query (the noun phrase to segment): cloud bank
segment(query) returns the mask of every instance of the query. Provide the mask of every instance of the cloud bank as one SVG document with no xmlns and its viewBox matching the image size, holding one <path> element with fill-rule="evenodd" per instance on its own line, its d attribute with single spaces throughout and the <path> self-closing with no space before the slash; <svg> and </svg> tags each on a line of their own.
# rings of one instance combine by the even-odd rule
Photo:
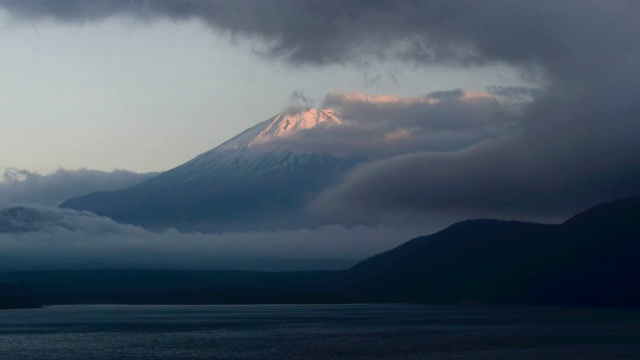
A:
<svg viewBox="0 0 640 360">
<path fill-rule="evenodd" d="M 282 148 L 303 153 L 309 152 L 328 153 L 350 157 L 356 156 L 372 160 L 421 151 L 443 152 L 462 149 L 485 140 L 513 136 L 519 132 L 517 113 L 520 104 L 505 97 L 499 98 L 488 93 L 477 93 L 460 90 L 433 93 L 417 97 L 400 97 L 389 95 L 380 95 L 372 96 L 361 93 L 329 93 L 321 103 L 321 108 L 330 109 L 340 116 L 340 125 L 319 126 L 261 140 L 262 150 L 266 152 Z M 302 110 L 298 107 L 294 107 L 289 111 L 298 112 Z"/>
<path fill-rule="evenodd" d="M 31 205 L 56 206 L 67 199 L 97 191 L 112 191 L 129 187 L 153 177 L 157 173 L 145 173 L 141 174 L 123 170 L 116 170 L 108 172 L 86 169 L 71 170 L 61 168 L 49 174 L 41 174 L 23 169 L 7 168 L 0 176 L 0 208 L 12 205 Z"/>
<path fill-rule="evenodd" d="M 0 211 L 0 269 L 95 268 L 164 268 L 209 269 L 284 270 L 346 268 L 367 257 L 395 246 L 420 232 L 401 231 L 385 227 L 368 228 L 364 227 L 346 228 L 335 225 L 312 230 L 303 229 L 290 231 L 264 232 L 246 232 L 218 234 L 181 233 L 172 229 L 161 233 L 150 232 L 140 227 L 120 224 L 109 219 L 86 212 L 42 207 L 14 207 Z"/>
<path fill-rule="evenodd" d="M 89 2 L 78 0 L 1 0 L 0 6 L 15 18 L 28 21 L 45 20 L 73 23 L 95 22 L 116 16 L 125 16 L 147 21 L 159 18 L 181 21 L 197 19 L 218 30 L 255 39 L 257 51 L 261 42 L 265 54 L 294 63 L 314 65 L 377 58 L 384 60 L 391 57 L 418 63 L 451 63 L 466 65 L 503 61 L 517 65 L 542 66 L 549 71 L 552 64 L 560 65 L 574 60 L 594 65 L 614 55 L 614 50 L 634 45 L 637 35 L 632 32 L 638 17 L 638 4 L 624 0 L 609 2 L 573 0 L 559 2 L 551 0 L 524 3 L 501 0 L 479 2 L 471 0 L 456 1 L 436 0 L 427 2 L 416 0 L 403 1 L 383 0 L 368 2 L 353 0 L 327 0 L 308 2 L 293 0 L 247 0 L 243 1 L 175 0 L 154 1 L 142 0 L 97 0 Z M 590 52 L 593 56 L 588 59 L 575 57 L 572 49 Z M 593 46 L 606 52 L 595 51 Z"/>
</svg>

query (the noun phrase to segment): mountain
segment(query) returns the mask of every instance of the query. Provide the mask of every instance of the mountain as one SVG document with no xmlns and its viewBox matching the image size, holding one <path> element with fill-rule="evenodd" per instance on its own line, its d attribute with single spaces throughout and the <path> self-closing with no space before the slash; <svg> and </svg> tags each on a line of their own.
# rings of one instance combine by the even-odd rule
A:
<svg viewBox="0 0 640 360">
<path fill-rule="evenodd" d="M 111 192 L 98 192 L 67 200 L 59 207 L 88 211 L 111 218 L 117 221 L 161 229 L 169 226 L 187 230 L 222 231 L 252 228 L 288 228 L 293 222 L 299 226 L 313 224 L 299 210 L 302 205 L 322 189 L 339 180 L 342 175 L 363 159 L 358 157 L 341 157 L 333 155 L 329 150 L 322 152 L 311 152 L 288 145 L 287 141 L 308 131 L 320 131 L 324 128 L 343 125 L 335 112 L 329 109 L 309 109 L 299 112 L 279 114 L 248 129 L 218 146 L 183 164 L 130 188 Z"/>
<path fill-rule="evenodd" d="M 548 305 L 614 306 L 640 307 L 640 195 L 595 206 L 560 224 L 551 225 L 499 220 L 471 220 L 461 222 L 434 234 L 413 239 L 400 246 L 365 260 L 348 270 L 316 272 L 278 272 L 135 270 L 55 271 L 9 272 L 0 273 L 0 296 L 14 296 L 44 304 L 79 303 L 313 303 L 378 302 L 443 303 L 506 303 Z"/>
<path fill-rule="evenodd" d="M 543 304 L 588 305 L 640 305 L 640 196 L 634 196 L 593 207 L 558 225 L 550 225 L 498 220 L 475 220 L 460 222 L 435 234 L 414 239 L 398 247 L 363 261 L 348 272 L 355 291 L 370 299 L 395 302 L 477 302 L 490 303 L 501 302 Z"/>
</svg>

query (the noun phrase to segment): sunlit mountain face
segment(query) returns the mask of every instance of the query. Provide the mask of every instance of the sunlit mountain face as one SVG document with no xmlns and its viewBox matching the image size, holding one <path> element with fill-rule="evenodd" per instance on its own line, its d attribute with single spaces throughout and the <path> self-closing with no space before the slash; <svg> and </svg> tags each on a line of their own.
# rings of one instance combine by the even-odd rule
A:
<svg viewBox="0 0 640 360">
<path fill-rule="evenodd" d="M 343 123 L 334 110 L 313 108 L 281 113 L 246 130 L 218 146 L 185 163 L 133 187 L 116 192 L 98 192 L 65 201 L 60 207 L 81 210 L 88 210 L 100 215 L 108 216 L 118 221 L 142 225 L 156 229 L 171 227 L 209 231 L 219 231 L 245 229 L 272 229 L 314 224 L 300 209 L 319 191 L 339 181 L 344 174 L 359 163 L 367 160 L 362 154 L 333 154 L 330 148 L 306 150 L 298 142 L 306 133 L 326 131 Z"/>
</svg>

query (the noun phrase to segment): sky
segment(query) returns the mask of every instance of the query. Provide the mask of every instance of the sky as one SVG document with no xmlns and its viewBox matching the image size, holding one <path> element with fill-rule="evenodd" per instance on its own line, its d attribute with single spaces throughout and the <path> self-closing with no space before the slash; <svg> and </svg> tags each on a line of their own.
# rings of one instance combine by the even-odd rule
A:
<svg viewBox="0 0 640 360">
<path fill-rule="evenodd" d="M 468 218 L 489 217 L 558 223 L 591 205 L 640 192 L 640 3 L 632 0 L 445 1 L 345 0 L 254 0 L 232 1 L 176 0 L 155 1 L 137 0 L 0 0 L 0 42 L 4 51 L 0 61 L 0 102 L 3 130 L 0 134 L 0 169 L 6 168 L 0 187 L 0 203 L 32 202 L 48 207 L 69 193 L 70 184 L 82 184 L 83 191 L 118 188 L 176 166 L 247 128 L 295 105 L 332 107 L 338 111 L 347 126 L 308 131 L 286 139 L 281 145 L 348 152 L 356 150 L 372 158 L 313 199 L 305 210 L 325 220 L 327 230 L 335 226 L 349 239 L 349 229 L 397 229 L 380 248 L 398 243 L 410 224 L 423 224 L 421 232 Z M 46 226 L 37 233 L 51 233 Z"/>
<path fill-rule="evenodd" d="M 508 85 L 521 82 L 515 70 L 497 65 L 474 69 L 426 68 L 395 61 L 385 62 L 370 60 L 347 64 L 327 64 L 320 67 L 301 64 L 292 65 L 254 52 L 260 41 L 252 37 L 235 36 L 222 29 L 214 28 L 196 16 L 185 19 L 173 19 L 158 15 L 151 18 L 142 18 L 130 13 L 97 15 L 93 18 L 62 18 L 48 14 L 33 13 L 18 2 L 6 2 L 0 9 L 0 44 L 4 52 L 0 62 L 0 106 L 3 110 L 3 130 L 0 134 L 0 168 L 16 168 L 43 173 L 53 172 L 59 168 L 72 169 L 87 168 L 105 171 L 121 169 L 137 172 L 152 172 L 168 170 L 213 147 L 245 129 L 278 113 L 285 107 L 303 99 L 319 105 L 328 93 L 362 91 L 373 94 L 388 93 L 403 96 L 416 96 L 443 89 L 466 88 L 483 92 L 486 85 Z M 34 2 L 35 10 L 47 2 Z M 60 1 L 55 4 L 73 4 L 68 1 Z"/>
</svg>

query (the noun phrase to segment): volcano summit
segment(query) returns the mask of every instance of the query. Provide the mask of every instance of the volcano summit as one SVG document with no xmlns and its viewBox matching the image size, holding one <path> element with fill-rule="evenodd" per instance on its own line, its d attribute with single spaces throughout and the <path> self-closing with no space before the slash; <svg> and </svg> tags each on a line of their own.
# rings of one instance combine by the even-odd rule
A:
<svg viewBox="0 0 640 360">
<path fill-rule="evenodd" d="M 221 231 L 286 228 L 288 223 L 307 226 L 313 225 L 313 221 L 300 212 L 301 207 L 319 191 L 339 180 L 343 174 L 365 158 L 356 156 L 337 156 L 328 149 L 323 151 L 307 150 L 300 146 L 291 146 L 289 140 L 306 132 L 322 131 L 335 126 L 341 126 L 343 122 L 332 109 L 307 109 L 302 111 L 281 113 L 246 130 L 218 146 L 199 155 L 187 162 L 130 188 L 109 192 L 97 192 L 67 200 L 59 207 L 80 210 L 87 210 L 100 215 L 107 216 L 117 221 L 139 225 L 154 229 L 173 227 L 184 230 Z"/>
</svg>

